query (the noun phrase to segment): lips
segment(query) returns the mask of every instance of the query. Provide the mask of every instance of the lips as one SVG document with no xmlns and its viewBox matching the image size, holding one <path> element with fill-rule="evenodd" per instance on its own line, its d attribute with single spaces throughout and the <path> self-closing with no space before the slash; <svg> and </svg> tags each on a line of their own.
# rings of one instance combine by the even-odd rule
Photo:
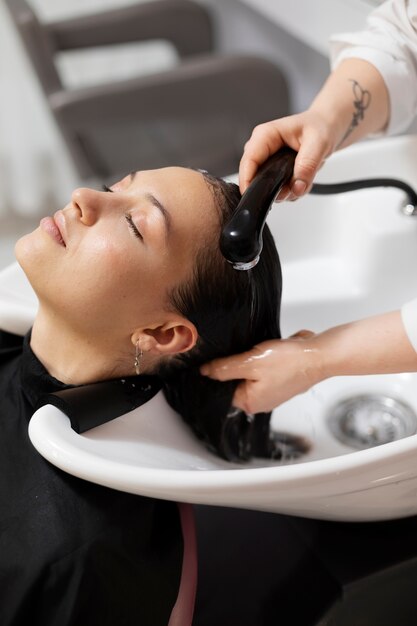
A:
<svg viewBox="0 0 417 626">
<path fill-rule="evenodd" d="M 46 232 L 53 239 L 60 245 L 65 248 L 66 246 L 62 233 L 62 229 L 59 226 L 59 219 L 57 219 L 58 215 L 55 214 L 54 218 L 50 217 L 46 217 L 41 220 L 40 224 L 40 228 Z"/>
</svg>

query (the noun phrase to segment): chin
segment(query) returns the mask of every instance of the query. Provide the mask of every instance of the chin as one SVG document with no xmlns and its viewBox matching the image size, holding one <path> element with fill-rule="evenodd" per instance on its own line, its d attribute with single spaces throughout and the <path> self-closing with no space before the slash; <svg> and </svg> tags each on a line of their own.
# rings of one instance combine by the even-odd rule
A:
<svg viewBox="0 0 417 626">
<path fill-rule="evenodd" d="M 14 250 L 16 259 L 26 275 L 36 292 L 35 285 L 38 279 L 45 277 L 44 270 L 47 265 L 47 256 L 45 253 L 45 248 L 42 244 L 41 238 L 37 236 L 37 231 L 33 231 L 33 232 L 23 236 L 16 242 Z"/>
<path fill-rule="evenodd" d="M 18 239 L 15 245 L 14 250 L 15 256 L 19 264 L 23 267 L 25 260 L 28 256 L 29 251 L 31 246 L 30 238 L 31 234 L 27 234 Z"/>
</svg>

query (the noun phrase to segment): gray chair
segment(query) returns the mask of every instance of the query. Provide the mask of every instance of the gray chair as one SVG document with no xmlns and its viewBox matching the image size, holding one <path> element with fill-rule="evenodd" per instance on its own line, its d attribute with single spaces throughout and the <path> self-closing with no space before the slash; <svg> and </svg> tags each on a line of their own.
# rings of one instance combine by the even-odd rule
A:
<svg viewBox="0 0 417 626">
<path fill-rule="evenodd" d="M 213 22 L 206 9 L 191 0 L 157 0 L 86 16 L 46 23 L 40 21 L 25 0 L 5 0 L 55 118 L 81 177 L 109 180 L 132 170 L 178 165 L 204 168 L 217 175 L 227 175 L 237 170 L 244 144 L 256 124 L 288 113 L 288 88 L 281 70 L 267 60 L 251 56 L 220 56 L 213 51 Z M 178 52 L 179 62 L 173 69 L 131 79 L 71 90 L 64 88 L 53 57 L 60 51 L 137 41 L 168 40 Z"/>
</svg>

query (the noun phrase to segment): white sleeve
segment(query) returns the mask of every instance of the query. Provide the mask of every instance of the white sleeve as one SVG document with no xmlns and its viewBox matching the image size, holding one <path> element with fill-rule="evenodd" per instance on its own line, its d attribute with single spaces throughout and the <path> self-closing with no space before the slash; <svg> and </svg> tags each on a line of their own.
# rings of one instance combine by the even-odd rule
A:
<svg viewBox="0 0 417 626">
<path fill-rule="evenodd" d="M 417 352 L 417 298 L 407 303 L 402 307 L 401 312 L 402 320 L 408 337 L 413 347 Z"/>
<path fill-rule="evenodd" d="M 368 29 L 360 32 L 335 35 L 330 39 L 330 47 L 332 68 L 336 67 L 341 61 L 347 58 L 361 58 L 373 64 L 383 77 L 389 93 L 390 103 L 390 120 L 386 130 L 386 134 L 393 134 L 406 129 L 417 114 L 417 0 L 388 0 L 370 14 L 367 21 Z"/>
</svg>

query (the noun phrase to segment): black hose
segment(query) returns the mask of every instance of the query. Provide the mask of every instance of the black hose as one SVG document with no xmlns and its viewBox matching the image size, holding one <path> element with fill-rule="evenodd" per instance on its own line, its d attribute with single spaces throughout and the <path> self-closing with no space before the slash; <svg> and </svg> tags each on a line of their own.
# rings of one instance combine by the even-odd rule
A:
<svg viewBox="0 0 417 626">
<path fill-rule="evenodd" d="M 319 184 L 313 184 L 310 194 L 322 195 L 339 194 L 337 193 L 348 192 L 365 188 L 382 187 L 394 187 L 400 189 L 406 193 L 408 198 L 408 203 L 414 206 L 415 210 L 417 207 L 417 193 L 406 183 L 397 179 L 385 178 L 374 178 L 370 179 L 366 179 L 350 181 L 341 183 Z"/>
</svg>

